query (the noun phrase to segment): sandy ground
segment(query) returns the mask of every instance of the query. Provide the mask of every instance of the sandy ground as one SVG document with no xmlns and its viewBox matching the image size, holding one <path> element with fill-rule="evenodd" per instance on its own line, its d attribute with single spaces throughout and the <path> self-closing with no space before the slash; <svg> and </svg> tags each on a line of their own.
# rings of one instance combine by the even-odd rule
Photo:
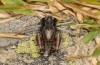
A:
<svg viewBox="0 0 100 65">
<path fill-rule="evenodd" d="M 72 59 L 66 58 L 66 56 L 89 56 L 93 51 L 95 46 L 95 42 L 93 41 L 89 42 L 91 43 L 87 45 L 83 44 L 81 39 L 82 39 L 84 33 L 83 32 L 82 30 L 82 34 L 83 33 L 79 38 L 79 36 L 75 36 L 75 34 L 74 33 L 75 31 L 72 31 L 68 29 L 69 31 L 69 33 L 65 31 L 67 35 L 68 34 L 71 32 L 71 34 L 74 34 L 73 36 L 68 35 L 68 39 L 70 38 L 72 39 L 68 40 L 68 44 L 67 46 L 63 46 L 61 43 L 59 53 L 56 54 L 56 56 L 53 56 L 53 55 L 48 58 L 48 60 L 44 58 L 41 57 L 37 58 L 32 58 L 28 55 L 30 54 L 17 54 L 14 49 L 15 47 L 16 49 L 17 44 L 20 42 L 26 41 L 30 38 L 19 39 L 7 38 L 0 38 L 0 65 L 95 65 L 97 61 L 97 59 L 93 57 L 86 58 Z M 9 22 L 8 23 L 0 24 L 0 32 L 7 32 L 12 33 L 25 34 L 30 36 L 31 37 L 33 33 L 35 33 L 38 27 L 38 25 L 37 24 L 41 21 L 37 18 L 39 17 L 31 16 L 24 16 L 20 18 Z"/>
</svg>

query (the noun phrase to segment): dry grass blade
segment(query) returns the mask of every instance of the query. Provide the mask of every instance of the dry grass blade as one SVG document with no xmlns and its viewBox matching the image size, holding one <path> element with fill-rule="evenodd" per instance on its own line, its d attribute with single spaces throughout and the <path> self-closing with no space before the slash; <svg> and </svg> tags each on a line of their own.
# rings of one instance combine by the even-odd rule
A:
<svg viewBox="0 0 100 65">
<path fill-rule="evenodd" d="M 0 33 L 0 37 L 11 38 L 24 38 L 29 36 L 23 35 L 16 34 L 8 33 Z"/>
<path fill-rule="evenodd" d="M 63 17 L 55 15 L 52 16 L 56 18 L 59 20 L 64 20 Z"/>
<path fill-rule="evenodd" d="M 11 17 L 11 15 L 5 11 L 0 11 L 0 18 L 6 18 Z"/>
<path fill-rule="evenodd" d="M 82 7 L 82 9 L 88 11 L 92 9 L 89 7 Z"/>
<path fill-rule="evenodd" d="M 53 6 L 57 7 L 55 8 L 61 11 L 62 9 L 63 11 L 63 13 L 68 14 L 70 13 L 68 12 L 70 11 L 66 10 L 67 9 L 58 2 L 55 2 L 55 5 Z"/>
<path fill-rule="evenodd" d="M 62 10 L 67 9 L 58 2 L 55 2 L 54 6 L 59 10 Z"/>
<path fill-rule="evenodd" d="M 96 42 L 99 47 L 100 45 L 100 33 L 95 39 Z"/>
<path fill-rule="evenodd" d="M 94 58 L 91 58 L 92 65 L 97 65 L 97 63 L 98 61 L 96 57 L 92 57 Z"/>
<path fill-rule="evenodd" d="M 52 4 L 48 4 L 49 6 L 50 11 L 53 13 L 54 17 L 55 17 L 59 20 L 63 20 L 63 15 L 61 13 L 62 11 L 64 14 L 70 14 L 74 16 L 76 16 L 74 13 L 67 9 L 58 2 L 56 1 L 55 3 L 51 5 Z M 58 11 L 59 13 L 57 13 Z M 61 12 L 60 12 L 60 11 L 61 11 Z"/>
<path fill-rule="evenodd" d="M 99 9 L 100 11 L 100 6 L 98 5 L 94 5 L 90 4 L 80 3 L 76 2 L 76 3 L 81 5 L 86 6 L 93 8 Z"/>
<path fill-rule="evenodd" d="M 80 13 L 78 12 L 76 13 L 78 21 L 81 23 L 83 23 L 83 15 Z"/>
<path fill-rule="evenodd" d="M 35 11 L 39 10 L 42 11 L 48 11 L 50 10 L 46 8 L 49 6 L 45 5 L 41 6 L 43 5 L 31 5 L 30 7 Z"/>
<path fill-rule="evenodd" d="M 46 13 L 38 11 L 34 11 L 36 14 L 37 15 L 42 18 L 46 15 L 44 14 Z"/>
<path fill-rule="evenodd" d="M 85 58 L 89 58 L 93 56 L 68 56 L 64 58 L 71 59 L 80 59 L 83 58 L 81 59 Z"/>
<path fill-rule="evenodd" d="M 58 2 L 60 3 L 65 7 L 67 7 L 73 9 L 74 11 L 79 12 L 83 14 L 91 17 L 95 19 L 100 19 L 100 17 L 98 15 L 91 13 L 93 12 L 87 11 L 86 11 L 73 4 L 69 3 L 64 3 Z"/>
<path fill-rule="evenodd" d="M 58 8 L 56 8 L 50 4 L 48 2 L 49 10 L 54 13 L 59 11 L 56 9 Z"/>
<path fill-rule="evenodd" d="M 10 22 L 12 20 L 17 19 L 15 18 L 19 18 L 23 15 L 19 15 L 5 19 L 2 19 L 0 20 L 0 24 Z"/>
<path fill-rule="evenodd" d="M 65 10 L 67 11 L 63 11 L 66 15 L 68 11 L 68 14 L 70 14 L 74 16 L 75 17 L 76 17 L 75 13 L 70 10 Z"/>
</svg>

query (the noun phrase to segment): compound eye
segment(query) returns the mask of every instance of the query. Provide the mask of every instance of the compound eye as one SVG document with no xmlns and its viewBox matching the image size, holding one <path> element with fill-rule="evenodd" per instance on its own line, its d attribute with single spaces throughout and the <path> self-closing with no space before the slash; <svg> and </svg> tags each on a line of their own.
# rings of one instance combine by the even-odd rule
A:
<svg viewBox="0 0 100 65">
<path fill-rule="evenodd" d="M 56 26 L 57 19 L 55 17 L 53 21 L 53 26 Z"/>
<path fill-rule="evenodd" d="M 44 20 L 46 21 L 48 18 L 49 17 L 45 17 Z"/>
<path fill-rule="evenodd" d="M 52 21 L 53 20 L 56 18 L 52 17 Z"/>
<path fill-rule="evenodd" d="M 56 22 L 57 22 L 57 19 L 56 18 L 52 19 Z"/>
</svg>

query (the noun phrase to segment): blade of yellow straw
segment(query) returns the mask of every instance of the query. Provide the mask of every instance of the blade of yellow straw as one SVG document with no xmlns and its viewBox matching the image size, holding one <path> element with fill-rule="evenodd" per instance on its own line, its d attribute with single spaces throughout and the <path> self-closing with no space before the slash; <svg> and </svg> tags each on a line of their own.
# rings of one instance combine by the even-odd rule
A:
<svg viewBox="0 0 100 65">
<path fill-rule="evenodd" d="M 0 37 L 11 38 L 22 38 L 29 37 L 29 36 L 16 34 L 10 33 L 0 33 Z"/>
</svg>

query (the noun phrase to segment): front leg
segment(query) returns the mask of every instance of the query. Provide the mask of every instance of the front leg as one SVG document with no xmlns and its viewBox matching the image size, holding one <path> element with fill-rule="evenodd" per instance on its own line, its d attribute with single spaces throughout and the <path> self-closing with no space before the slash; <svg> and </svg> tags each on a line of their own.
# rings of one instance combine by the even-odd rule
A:
<svg viewBox="0 0 100 65">
<path fill-rule="evenodd" d="M 36 41 L 38 44 L 40 49 L 40 53 L 43 54 L 44 52 L 44 46 L 41 34 L 39 33 L 37 33 L 36 37 Z"/>
<path fill-rule="evenodd" d="M 55 39 L 56 37 L 55 43 L 55 47 L 56 51 L 58 51 L 61 41 L 61 36 L 59 32 L 58 31 L 56 35 Z"/>
</svg>

